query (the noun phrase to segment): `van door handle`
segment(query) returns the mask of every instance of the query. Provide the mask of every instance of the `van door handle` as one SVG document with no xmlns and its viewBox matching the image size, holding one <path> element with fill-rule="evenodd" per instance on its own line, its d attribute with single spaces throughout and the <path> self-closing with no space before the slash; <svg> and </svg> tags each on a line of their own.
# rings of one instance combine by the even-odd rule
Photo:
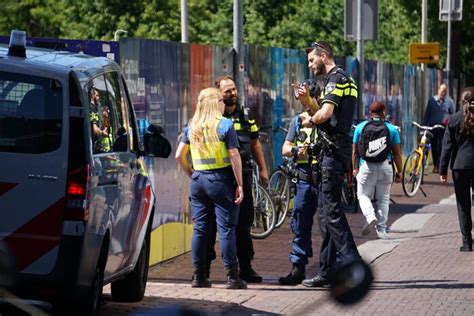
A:
<svg viewBox="0 0 474 316">
<path fill-rule="evenodd" d="M 112 179 L 110 180 L 105 180 L 98 182 L 97 186 L 104 186 L 109 185 L 107 186 L 114 185 L 118 185 L 118 181 L 116 179 Z"/>
</svg>

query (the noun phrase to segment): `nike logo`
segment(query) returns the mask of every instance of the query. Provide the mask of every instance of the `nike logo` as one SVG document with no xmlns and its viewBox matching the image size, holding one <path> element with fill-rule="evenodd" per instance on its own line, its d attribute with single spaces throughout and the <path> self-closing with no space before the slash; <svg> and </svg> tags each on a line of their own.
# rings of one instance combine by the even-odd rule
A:
<svg viewBox="0 0 474 316">
<path fill-rule="evenodd" d="M 378 139 L 369 142 L 368 147 L 366 151 L 366 157 L 374 157 L 378 155 L 386 149 L 387 145 L 386 141 L 387 137 L 386 138 L 385 136 Z"/>
</svg>

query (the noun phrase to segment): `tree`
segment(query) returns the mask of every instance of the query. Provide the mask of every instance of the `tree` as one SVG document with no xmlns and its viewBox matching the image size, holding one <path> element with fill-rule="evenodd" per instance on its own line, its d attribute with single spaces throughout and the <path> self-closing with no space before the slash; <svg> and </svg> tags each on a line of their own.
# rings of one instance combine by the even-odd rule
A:
<svg viewBox="0 0 474 316">
<path fill-rule="evenodd" d="M 128 36 L 175 41 L 180 41 L 180 4 L 178 0 L 137 0 L 133 1 L 113 0 L 4 0 L 0 9 L 0 32 L 7 35 L 13 28 L 26 30 L 29 36 L 38 37 L 57 37 L 78 39 L 83 38 L 88 39 L 111 40 L 117 28 L 128 31 Z M 337 55 L 355 55 L 355 43 L 344 41 L 344 0 L 246 0 L 244 4 L 244 43 L 254 45 L 281 47 L 300 49 L 305 48 L 310 41 L 323 40 L 332 42 Z M 377 41 L 365 41 L 365 54 L 367 59 L 379 60 L 395 63 L 408 63 L 408 51 L 410 42 L 421 42 L 421 0 L 379 0 L 379 35 Z M 232 47 L 233 7 L 233 0 L 189 0 L 188 5 L 190 42 Z M 474 0 L 464 0 L 463 21 L 453 23 L 452 55 L 460 58 L 453 58 L 452 68 L 455 75 L 465 73 L 468 84 L 474 84 L 474 51 L 471 47 L 474 40 L 474 33 L 468 31 L 473 30 Z M 442 59 L 439 66 L 445 65 L 447 23 L 438 22 L 439 0 L 429 0 L 428 23 L 428 41 L 439 41 L 442 46 Z"/>
</svg>

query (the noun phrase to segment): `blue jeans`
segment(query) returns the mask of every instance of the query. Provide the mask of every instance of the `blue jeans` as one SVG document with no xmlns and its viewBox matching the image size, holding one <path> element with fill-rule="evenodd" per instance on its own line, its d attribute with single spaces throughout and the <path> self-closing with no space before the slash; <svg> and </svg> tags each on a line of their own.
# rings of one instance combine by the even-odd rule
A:
<svg viewBox="0 0 474 316">
<path fill-rule="evenodd" d="M 235 193 L 234 177 L 231 168 L 211 172 L 206 172 L 194 171 L 191 177 L 191 211 L 194 224 L 193 234 L 191 248 L 193 267 L 205 267 L 206 263 L 206 253 L 208 248 L 209 236 L 211 232 L 214 219 L 217 223 L 217 230 L 219 235 L 222 258 L 226 269 L 237 265 L 236 246 L 236 235 L 235 231 L 239 215 L 239 207 L 234 203 Z"/>
<path fill-rule="evenodd" d="M 308 258 L 313 257 L 312 242 L 311 236 L 312 232 L 313 218 L 316 211 L 318 198 L 318 191 L 317 186 L 305 181 L 299 180 L 295 187 L 294 205 L 290 225 L 294 236 L 292 244 L 292 249 L 289 256 L 290 262 L 294 264 L 308 264 Z"/>
</svg>

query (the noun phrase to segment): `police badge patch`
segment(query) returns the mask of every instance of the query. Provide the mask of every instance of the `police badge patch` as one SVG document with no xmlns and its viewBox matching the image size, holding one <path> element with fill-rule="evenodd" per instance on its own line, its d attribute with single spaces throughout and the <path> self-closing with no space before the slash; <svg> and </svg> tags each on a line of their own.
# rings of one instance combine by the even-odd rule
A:
<svg viewBox="0 0 474 316">
<path fill-rule="evenodd" d="M 326 90 L 326 94 L 328 94 L 332 92 L 336 87 L 336 83 L 334 82 L 329 82 L 326 87 L 325 92 Z"/>
</svg>

